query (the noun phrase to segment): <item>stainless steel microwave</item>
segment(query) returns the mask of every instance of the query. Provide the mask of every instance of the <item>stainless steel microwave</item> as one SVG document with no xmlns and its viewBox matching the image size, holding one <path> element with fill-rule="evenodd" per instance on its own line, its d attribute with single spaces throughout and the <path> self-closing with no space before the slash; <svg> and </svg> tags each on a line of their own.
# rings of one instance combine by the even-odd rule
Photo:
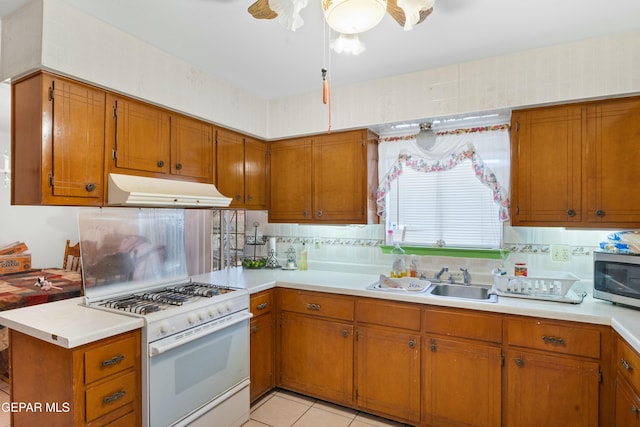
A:
<svg viewBox="0 0 640 427">
<path fill-rule="evenodd" d="M 610 301 L 614 303 L 640 308 L 640 255 L 635 255 L 595 252 L 594 255 L 594 286 L 593 297 L 600 299 Z"/>
</svg>

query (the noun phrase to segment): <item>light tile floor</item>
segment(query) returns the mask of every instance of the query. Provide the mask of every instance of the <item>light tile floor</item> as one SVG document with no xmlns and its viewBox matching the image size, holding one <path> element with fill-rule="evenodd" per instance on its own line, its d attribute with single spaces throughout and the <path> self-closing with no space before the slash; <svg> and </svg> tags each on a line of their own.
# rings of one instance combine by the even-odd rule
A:
<svg viewBox="0 0 640 427">
<path fill-rule="evenodd" d="M 367 414 L 361 412 L 283 390 L 276 390 L 257 401 L 251 408 L 250 420 L 242 427 L 371 427 L 404 427 L 404 424 Z M 0 380 L 0 408 L 3 402 L 9 402 L 9 384 Z M 0 410 L 0 427 L 10 427 L 10 413 Z"/>
<path fill-rule="evenodd" d="M 251 408 L 250 420 L 243 427 L 369 427 L 404 427 L 404 424 L 367 414 L 354 410 L 336 405 L 283 390 L 276 390 L 257 401 Z"/>
</svg>

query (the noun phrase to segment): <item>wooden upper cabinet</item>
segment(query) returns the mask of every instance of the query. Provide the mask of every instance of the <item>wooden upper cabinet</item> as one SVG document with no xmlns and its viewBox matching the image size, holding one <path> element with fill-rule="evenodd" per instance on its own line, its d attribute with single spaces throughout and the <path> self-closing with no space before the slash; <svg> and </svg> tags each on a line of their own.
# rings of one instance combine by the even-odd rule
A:
<svg viewBox="0 0 640 427">
<path fill-rule="evenodd" d="M 160 174 L 168 174 L 171 170 L 171 126 L 169 114 L 160 108 L 113 94 L 108 94 L 108 103 L 110 115 L 107 121 L 107 147 L 111 156 L 113 167 L 109 168 L 109 172 L 122 172 L 121 169 L 130 170 L 130 173 L 145 172 Z"/>
<path fill-rule="evenodd" d="M 271 222 L 304 222 L 344 224 L 349 223 L 366 223 L 370 221 L 369 210 L 370 202 L 377 186 L 377 177 L 375 172 L 376 162 L 369 159 L 378 151 L 370 149 L 376 145 L 376 139 L 367 130 L 358 130 L 275 142 L 271 144 L 271 189 L 270 194 L 271 200 L 269 218 Z"/>
<path fill-rule="evenodd" d="M 213 156 L 213 126 L 205 122 L 180 115 L 171 115 L 171 149 L 172 155 L 171 160 L 171 173 L 175 175 L 196 178 L 208 183 L 212 183 L 215 175 Z"/>
<path fill-rule="evenodd" d="M 217 188 L 223 195 L 233 198 L 230 207 L 256 209 L 266 209 L 266 181 L 267 145 L 263 142 L 235 132 L 223 129 L 218 129 L 216 138 L 217 152 Z"/>
<path fill-rule="evenodd" d="M 121 173 L 171 179 L 175 177 L 196 182 L 213 183 L 214 172 L 213 155 L 213 127 L 208 123 L 168 111 L 152 105 L 113 94 L 107 94 L 108 108 L 106 126 L 107 172 Z"/>
<path fill-rule="evenodd" d="M 517 111 L 512 115 L 512 159 L 511 163 L 512 209 L 512 225 L 544 225 L 580 223 L 582 218 L 581 193 L 581 108 L 577 106 L 560 106 L 556 107 Z"/>
<path fill-rule="evenodd" d="M 634 195 L 634 190 L 640 180 L 640 170 L 634 166 L 632 159 L 640 155 L 640 97 L 634 97 L 515 111 L 512 116 L 511 204 L 512 208 L 512 226 L 549 226 L 611 228 L 640 228 L 640 201 Z"/>
<path fill-rule="evenodd" d="M 640 97 L 612 100 L 589 105 L 586 110 L 585 176 L 584 183 L 586 190 L 586 220 L 594 226 L 616 225 L 620 227 L 640 227 L 640 200 L 637 196 L 637 187 L 640 182 L 640 169 L 636 165 L 635 159 L 640 158 Z"/>
<path fill-rule="evenodd" d="M 13 159 L 12 204 L 21 205 L 60 205 L 101 206 L 103 199 L 103 183 L 105 92 L 77 82 L 46 73 L 40 73 L 12 83 L 12 155 Z"/>
<path fill-rule="evenodd" d="M 307 221 L 311 219 L 312 199 L 312 169 L 311 140 L 307 138 L 300 138 L 271 143 L 270 152 L 270 199 L 269 222 L 277 222 Z"/>
</svg>

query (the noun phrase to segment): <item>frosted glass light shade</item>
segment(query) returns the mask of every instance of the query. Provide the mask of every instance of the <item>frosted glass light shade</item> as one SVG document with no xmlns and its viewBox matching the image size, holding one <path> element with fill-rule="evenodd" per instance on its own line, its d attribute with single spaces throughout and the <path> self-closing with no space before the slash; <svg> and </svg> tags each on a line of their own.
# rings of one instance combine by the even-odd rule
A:
<svg viewBox="0 0 640 427">
<path fill-rule="evenodd" d="M 357 55 L 365 51 L 366 49 L 365 45 L 360 41 L 357 34 L 340 34 L 338 38 L 331 40 L 330 48 L 337 53 L 343 53 L 348 54 Z"/>
<path fill-rule="evenodd" d="M 368 30 L 376 26 L 382 19 L 386 12 L 386 0 L 322 0 L 322 5 L 325 18 L 329 26 L 334 30 L 342 34 L 357 34 Z"/>
</svg>

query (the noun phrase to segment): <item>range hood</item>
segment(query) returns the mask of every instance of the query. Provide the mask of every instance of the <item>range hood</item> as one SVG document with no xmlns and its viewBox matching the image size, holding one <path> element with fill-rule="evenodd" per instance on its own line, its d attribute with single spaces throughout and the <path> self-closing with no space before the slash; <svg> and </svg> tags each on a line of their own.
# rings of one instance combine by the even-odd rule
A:
<svg viewBox="0 0 640 427">
<path fill-rule="evenodd" d="M 107 202 L 108 206 L 170 207 L 228 207 L 232 199 L 221 194 L 213 184 L 209 184 L 127 175 L 111 173 L 109 176 Z"/>
</svg>

